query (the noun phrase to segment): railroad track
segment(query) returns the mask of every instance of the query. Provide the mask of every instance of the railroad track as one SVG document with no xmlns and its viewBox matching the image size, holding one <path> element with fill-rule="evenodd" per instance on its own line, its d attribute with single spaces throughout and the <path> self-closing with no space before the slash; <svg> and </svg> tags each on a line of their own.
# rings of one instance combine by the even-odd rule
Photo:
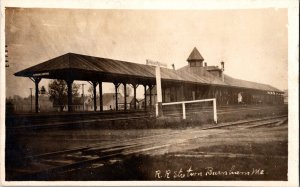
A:
<svg viewBox="0 0 300 187">
<path fill-rule="evenodd" d="M 242 111 L 259 110 L 265 110 L 273 107 L 268 107 L 264 108 L 255 106 L 249 107 L 245 107 L 241 106 L 241 107 L 234 108 L 230 107 L 224 107 L 217 109 L 217 114 L 224 114 L 238 112 Z M 204 108 L 195 108 L 187 109 L 186 113 L 187 115 L 196 114 L 200 112 L 203 113 L 211 113 L 213 112 L 212 107 L 206 107 Z M 166 116 L 178 117 L 182 115 L 182 109 L 177 109 L 179 110 L 173 110 L 173 112 L 169 111 L 167 111 L 163 114 Z M 277 109 L 280 110 L 281 110 L 281 108 Z"/>
<path fill-rule="evenodd" d="M 90 113 L 84 114 L 80 113 L 78 116 L 73 114 L 69 116 L 65 114 L 61 114 L 57 116 L 53 115 L 48 119 L 39 118 L 39 117 L 28 122 L 33 124 L 20 125 L 12 126 L 7 126 L 6 129 L 10 132 L 16 132 L 24 130 L 37 129 L 44 129 L 65 127 L 84 124 L 86 125 L 99 122 L 104 122 L 126 120 L 133 120 L 150 118 L 154 116 L 153 112 L 140 111 L 135 112 L 115 113 L 112 114 L 106 113 Z M 234 106 L 236 107 L 228 106 L 221 106 L 218 110 L 217 114 L 223 114 L 242 111 L 245 110 L 260 110 L 267 109 L 266 107 L 256 106 Z M 196 108 L 194 107 L 186 110 L 188 115 L 199 113 L 199 112 L 204 113 L 208 113 L 212 112 L 212 107 L 204 107 Z M 181 109 L 174 109 L 170 110 L 166 109 L 168 110 L 164 110 L 164 115 L 168 117 L 181 117 L 182 113 Z M 81 116 L 85 114 L 87 116 Z M 60 116 L 65 116 L 63 118 Z"/>
<path fill-rule="evenodd" d="M 63 120 L 60 118 L 54 118 L 48 121 L 39 119 L 38 123 L 37 121 L 33 122 L 36 124 L 32 125 L 22 125 L 10 127 L 5 128 L 9 131 L 23 130 L 34 129 L 44 129 L 61 127 L 65 127 L 69 125 L 88 124 L 96 122 L 118 121 L 123 120 L 132 120 L 149 118 L 149 114 L 143 113 L 133 113 L 131 114 L 118 114 L 117 117 L 114 116 L 110 114 L 108 115 L 103 115 L 99 116 L 93 115 L 95 116 L 89 116 L 88 118 L 80 117 L 67 117 L 68 119 Z"/>
<path fill-rule="evenodd" d="M 80 112 L 68 113 L 64 112 L 60 113 L 44 113 L 34 114 L 36 113 L 28 114 L 18 114 L 5 116 L 8 120 L 13 122 L 13 125 L 21 125 L 19 124 L 25 125 L 29 123 L 34 124 L 38 124 L 45 121 L 46 120 L 50 122 L 55 122 L 59 121 L 61 122 L 65 121 L 69 121 L 70 118 L 74 120 L 78 120 L 86 118 L 92 118 L 92 119 L 101 117 L 102 118 L 108 118 L 112 116 L 119 116 L 138 115 L 143 115 L 147 114 L 147 111 L 141 110 L 129 110 L 125 111 L 110 111 L 98 112 L 100 111 L 94 112 Z"/>
<path fill-rule="evenodd" d="M 25 158 L 27 168 L 15 168 L 10 171 L 15 175 L 12 180 L 23 180 L 42 179 L 46 176 L 70 171 L 71 170 L 78 170 L 83 168 L 92 167 L 92 165 L 99 163 L 107 163 L 113 159 L 121 159 L 127 156 L 150 152 L 155 150 L 166 149 L 171 146 L 181 144 L 194 139 L 205 138 L 209 136 L 225 133 L 229 131 L 240 131 L 252 128 L 257 128 L 274 125 L 281 125 L 287 121 L 287 116 L 285 115 L 249 120 L 245 120 L 237 122 L 227 123 L 204 128 L 197 130 L 192 130 L 182 133 L 181 131 L 172 133 L 166 133 L 131 139 L 124 141 L 116 141 L 112 143 L 102 143 L 94 144 L 89 146 L 81 147 L 60 151 L 36 155 L 30 155 Z"/>
</svg>

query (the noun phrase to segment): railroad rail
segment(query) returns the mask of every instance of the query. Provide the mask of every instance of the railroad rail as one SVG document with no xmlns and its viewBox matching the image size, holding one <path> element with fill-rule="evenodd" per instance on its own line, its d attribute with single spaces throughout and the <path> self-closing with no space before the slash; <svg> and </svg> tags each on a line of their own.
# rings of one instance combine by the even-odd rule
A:
<svg viewBox="0 0 300 187">
<path fill-rule="evenodd" d="M 84 117 L 80 116 L 67 116 L 62 119 L 59 115 L 58 117 L 54 116 L 52 118 L 48 120 L 42 119 L 38 119 L 34 120 L 33 125 L 29 124 L 25 125 L 21 125 L 11 126 L 6 127 L 7 131 L 18 130 L 39 129 L 45 129 L 49 128 L 66 127 L 71 125 L 88 124 L 98 122 L 116 121 L 123 120 L 131 120 L 149 118 L 149 114 L 144 112 L 138 112 L 136 113 L 130 113 L 112 114 L 101 114 L 103 115 L 94 114 L 92 115 L 88 114 Z"/>
<path fill-rule="evenodd" d="M 241 106 L 235 108 L 231 107 L 225 107 L 227 106 L 220 108 L 217 113 L 218 115 L 223 114 L 231 113 L 235 112 L 246 111 L 251 111 L 266 109 L 269 107 L 266 108 L 263 108 L 259 106 L 253 106 L 249 107 Z M 187 110 L 187 115 L 196 114 L 200 112 L 203 113 L 212 113 L 212 107 L 208 108 L 209 107 L 206 107 L 200 110 L 196 108 L 192 108 Z M 173 112 L 167 111 L 167 113 L 163 115 L 168 116 L 173 116 L 173 117 L 182 115 L 182 112 L 178 112 L 178 110 L 172 110 L 176 112 Z M 280 108 L 279 109 L 280 111 Z"/>
<path fill-rule="evenodd" d="M 155 150 L 165 149 L 173 145 L 181 144 L 194 139 L 205 138 L 209 136 L 225 133 L 228 133 L 229 130 L 234 131 L 240 131 L 252 128 L 257 128 L 274 125 L 281 125 L 287 121 L 287 115 L 280 116 L 276 116 L 256 119 L 248 120 L 244 120 L 236 122 L 226 123 L 210 127 L 202 128 L 198 130 L 189 131 L 184 134 L 182 132 L 166 133 L 144 137 L 129 139 L 126 141 L 116 141 L 112 143 L 103 143 L 93 144 L 88 146 L 75 148 L 66 150 L 48 153 L 36 155 L 29 155 L 25 157 L 27 168 L 15 168 L 12 170 L 16 174 L 13 178 L 13 180 L 41 179 L 50 174 L 56 174 L 73 170 L 89 167 L 94 164 L 99 163 L 105 163 L 111 159 L 120 158 L 131 155 L 139 154 Z M 164 137 L 164 142 L 158 141 L 159 137 Z M 212 129 L 223 129 L 220 131 L 209 131 Z M 166 137 L 173 137 L 173 139 L 169 138 Z M 188 132 L 188 136 L 186 136 Z"/>
<path fill-rule="evenodd" d="M 64 114 L 54 115 L 54 114 L 38 116 L 33 116 L 33 119 L 27 120 L 20 120 L 26 124 L 20 125 L 17 124 L 13 125 L 6 125 L 6 128 L 8 131 L 15 132 L 23 130 L 38 129 L 58 128 L 63 127 L 70 127 L 83 124 L 85 125 L 94 124 L 98 122 L 108 122 L 124 120 L 129 120 L 148 119 L 154 116 L 153 111 L 130 111 L 122 112 L 114 112 L 110 113 L 106 112 L 102 113 L 101 112 L 91 113 L 81 113 L 75 114 Z M 242 111 L 257 110 L 262 110 L 272 106 L 265 107 L 257 106 L 242 106 L 221 106 L 218 110 L 218 115 L 223 114 Z M 187 108 L 187 116 L 201 112 L 202 113 L 212 113 L 212 107 L 205 107 L 197 107 Z M 163 114 L 167 117 L 177 117 L 182 115 L 181 109 L 166 109 Z"/>
</svg>

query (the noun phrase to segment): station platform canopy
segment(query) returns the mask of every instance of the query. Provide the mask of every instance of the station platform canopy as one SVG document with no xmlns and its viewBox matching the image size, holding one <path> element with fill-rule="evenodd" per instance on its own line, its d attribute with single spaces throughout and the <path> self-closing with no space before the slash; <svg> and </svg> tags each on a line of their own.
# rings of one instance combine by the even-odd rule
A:
<svg viewBox="0 0 300 187">
<path fill-rule="evenodd" d="M 84 55 L 72 53 L 68 53 L 61 56 L 51 59 L 47 61 L 15 73 L 16 76 L 29 77 L 37 77 L 51 79 L 60 79 L 65 80 L 69 79 L 74 80 L 90 81 L 117 82 L 123 81 L 127 83 L 144 84 L 155 84 L 155 67 L 143 64 L 134 63 L 123 61 Z M 220 80 L 216 78 L 208 72 L 203 71 L 203 75 L 196 75 L 177 72 L 176 70 L 164 68 L 161 68 L 161 75 L 162 81 L 208 84 L 227 85 Z"/>
<path fill-rule="evenodd" d="M 150 106 L 152 105 L 151 98 L 151 90 L 156 83 L 156 79 L 155 66 L 110 59 L 72 53 L 68 53 L 57 57 L 15 73 L 14 75 L 17 76 L 27 77 L 34 81 L 35 85 L 35 111 L 39 112 L 38 103 L 39 87 L 38 85 L 41 79 L 58 79 L 66 81 L 68 89 L 68 111 L 73 111 L 72 106 L 72 87 L 73 81 L 88 81 L 93 85 L 94 105 L 94 109 L 96 112 L 96 88 L 99 84 L 100 107 L 100 111 L 103 111 L 102 84 L 104 82 L 112 82 L 115 86 L 115 102 L 116 110 L 118 110 L 118 88 L 122 83 L 124 86 L 124 95 L 126 95 L 126 84 L 131 84 L 134 90 L 134 100 L 136 100 L 136 89 L 138 85 L 144 85 L 145 101 L 146 101 L 146 88 L 150 89 Z M 219 75 L 217 76 L 206 69 L 208 67 L 198 66 L 186 66 L 177 70 L 160 67 L 161 81 L 162 85 L 167 84 L 171 84 L 176 87 L 180 84 L 180 86 L 189 85 L 209 86 L 238 89 L 249 89 L 260 92 L 272 93 L 273 95 L 284 93 L 279 90 L 269 85 L 236 79 L 226 75 L 221 70 L 216 67 Z M 124 109 L 126 110 L 127 105 L 126 96 L 124 98 Z M 199 59 L 203 62 L 203 57 L 198 55 L 196 60 Z M 134 107 L 136 110 L 136 102 L 134 102 Z M 147 105 L 146 102 L 144 108 L 146 109 Z M 222 77 L 220 77 L 221 72 Z"/>
<path fill-rule="evenodd" d="M 90 81 L 115 82 L 125 82 L 129 84 L 155 84 L 155 67 L 147 65 L 105 58 L 96 57 L 73 53 L 68 53 L 57 57 L 15 73 L 15 76 L 30 77 L 36 77 L 50 79 L 75 80 Z M 283 92 L 269 85 L 236 79 L 226 75 L 224 81 L 202 68 L 192 69 L 193 71 L 196 70 L 196 72 L 191 72 L 191 69 L 186 68 L 182 68 L 178 71 L 173 69 L 161 68 L 161 76 L 162 82 L 185 83 L 210 85 L 251 89 L 267 91 Z"/>
</svg>

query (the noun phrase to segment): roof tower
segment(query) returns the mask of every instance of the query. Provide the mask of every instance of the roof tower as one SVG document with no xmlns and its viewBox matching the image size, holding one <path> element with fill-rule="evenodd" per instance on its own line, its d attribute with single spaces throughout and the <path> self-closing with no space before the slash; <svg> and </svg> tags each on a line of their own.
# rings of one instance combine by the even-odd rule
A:
<svg viewBox="0 0 300 187">
<path fill-rule="evenodd" d="M 187 60 L 189 63 L 190 67 L 203 67 L 203 63 L 204 59 L 196 47 L 194 47 L 194 48 L 189 56 Z"/>
</svg>

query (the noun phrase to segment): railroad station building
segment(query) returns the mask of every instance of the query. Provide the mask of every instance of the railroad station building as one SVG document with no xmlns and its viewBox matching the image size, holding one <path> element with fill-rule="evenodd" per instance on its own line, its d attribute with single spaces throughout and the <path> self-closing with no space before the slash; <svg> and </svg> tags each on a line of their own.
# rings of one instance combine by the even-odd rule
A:
<svg viewBox="0 0 300 187">
<path fill-rule="evenodd" d="M 93 95 L 97 95 L 96 87 L 99 85 L 99 103 L 95 103 L 98 99 L 94 98 L 94 111 L 103 111 L 103 92 L 102 83 L 106 82 L 113 83 L 115 87 L 115 110 L 121 110 L 138 109 L 136 98 L 136 89 L 139 85 L 144 87 L 144 100 L 143 109 L 149 109 L 156 105 L 156 84 L 155 67 L 144 64 L 123 61 L 71 53 L 67 53 L 23 70 L 15 73 L 15 76 L 28 77 L 35 83 L 35 93 L 36 112 L 38 112 L 38 99 L 39 83 L 41 79 L 60 79 L 66 81 L 68 88 L 68 111 L 72 113 L 72 85 L 75 80 L 88 81 L 93 85 Z M 225 63 L 221 62 L 220 67 L 216 66 L 210 66 L 204 62 L 204 59 L 195 46 L 187 60 L 187 65 L 179 69 L 160 68 L 161 72 L 162 100 L 163 103 L 169 102 L 184 101 L 213 98 L 217 98 L 217 105 L 232 105 L 241 103 L 246 104 L 283 104 L 283 91 L 269 85 L 237 79 L 230 77 L 224 73 Z M 132 86 L 134 95 L 132 101 L 128 101 L 126 96 L 122 99 L 123 107 L 118 109 L 120 99 L 118 102 L 118 88 L 122 83 L 125 88 L 128 83 Z M 133 107 L 128 107 L 128 103 L 132 103 Z M 124 95 L 126 95 L 126 89 L 124 90 Z"/>
</svg>

